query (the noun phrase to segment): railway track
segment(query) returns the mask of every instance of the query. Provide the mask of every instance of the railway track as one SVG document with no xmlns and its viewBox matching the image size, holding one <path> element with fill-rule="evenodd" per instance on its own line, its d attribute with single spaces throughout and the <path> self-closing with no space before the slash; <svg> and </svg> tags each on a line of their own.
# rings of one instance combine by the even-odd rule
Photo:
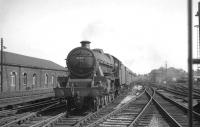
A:
<svg viewBox="0 0 200 127">
<path fill-rule="evenodd" d="M 178 96 L 187 98 L 188 96 L 188 87 L 187 87 L 182 84 L 183 85 L 175 85 L 177 86 L 172 85 L 168 87 L 162 87 L 163 90 L 164 88 L 164 90 L 174 94 Z M 193 88 L 193 99 L 198 99 L 199 101 L 200 97 L 200 90 L 198 89 Z"/>
<path fill-rule="evenodd" d="M 193 89 L 193 96 L 197 98 L 200 98 L 200 89 L 194 88 Z M 188 92 L 188 87 L 187 87 L 183 85 L 179 85 L 178 87 L 180 87 L 178 88 L 186 92 L 187 94 Z"/>
<path fill-rule="evenodd" d="M 84 126 L 92 121 L 98 120 L 101 117 L 108 114 L 113 111 L 117 109 L 121 106 L 125 104 L 127 102 L 121 103 L 127 95 L 127 91 L 125 91 L 113 101 L 106 106 L 105 106 L 97 111 L 98 112 L 91 113 L 87 113 L 84 115 L 76 116 L 70 115 L 66 117 L 67 114 L 66 113 L 62 113 L 58 115 L 53 118 L 49 122 L 44 124 L 43 127 L 57 127 L 66 126 L 68 127 L 73 126 L 75 127 Z M 130 95 L 129 98 L 125 98 L 127 99 L 127 101 L 135 98 L 137 96 L 135 95 Z"/>
<path fill-rule="evenodd" d="M 13 109 L 16 110 L 19 112 L 22 112 L 31 111 L 29 110 L 33 111 L 37 111 L 49 105 L 54 104 L 60 101 L 61 100 L 57 98 L 53 98 L 51 99 L 45 100 L 30 104 L 20 106 L 20 105 L 16 108 Z"/>
<path fill-rule="evenodd" d="M 12 109 L 8 110 L 4 110 L 0 111 L 0 119 L 2 119 L 2 118 L 11 116 L 17 113 L 17 110 L 13 110 Z"/>
<path fill-rule="evenodd" d="M 42 106 L 42 103 L 38 103 L 38 105 L 35 104 L 22 107 L 21 107 L 17 110 L 21 110 L 25 108 L 26 110 L 30 108 L 33 108 L 35 105 L 35 109 L 24 112 L 19 111 L 21 112 L 19 114 L 15 112 L 19 112 L 16 110 L 3 110 L 0 112 L 5 112 L 4 117 L 3 115 L 0 119 L 0 126 L 5 127 L 14 126 L 12 127 L 17 126 L 19 126 L 26 121 L 30 121 L 39 118 L 39 120 L 45 119 L 49 119 L 46 117 L 43 118 L 40 114 L 41 114 L 47 110 L 53 109 L 61 107 L 60 105 L 59 107 L 59 101 L 53 100 L 55 101 L 52 101 L 47 103 L 47 101 L 44 102 Z M 46 107 L 43 106 L 48 106 Z M 13 112 L 12 114 L 10 113 Z M 39 107 L 40 106 L 42 107 Z M 30 112 L 31 111 L 33 112 Z M 10 114 L 12 115 L 9 115 Z"/>
<path fill-rule="evenodd" d="M 44 120 L 45 124 L 44 122 L 43 127 L 63 127 L 61 126 L 66 127 L 73 127 L 71 126 L 77 127 L 82 126 L 82 125 L 85 121 L 91 117 L 92 117 L 92 113 L 89 113 L 85 115 L 81 116 L 75 116 L 71 115 L 69 116 L 65 116 L 68 114 L 64 113 L 60 113 L 60 114 L 52 118 L 50 121 L 46 122 Z"/>
<path fill-rule="evenodd" d="M 160 89 L 158 89 L 159 92 L 164 95 L 174 100 L 178 103 L 186 107 L 188 107 L 188 89 L 184 86 L 177 86 L 173 88 L 168 87 L 170 88 L 168 88 L 164 87 Z M 193 106 L 199 105 L 198 104 L 200 101 L 200 93 L 199 95 L 196 91 L 195 93 L 196 90 L 194 88 L 193 93 Z M 200 113 L 199 109 L 200 108 L 196 107 L 193 109 L 198 112 L 199 113 Z"/>
<path fill-rule="evenodd" d="M 25 112 L 27 110 L 37 110 L 44 107 L 59 101 L 59 99 L 55 98 L 49 98 L 46 100 L 38 100 L 37 102 L 21 103 L 23 104 L 14 105 L 10 105 L 6 107 L 0 109 L 0 119 L 5 116 L 6 116 L 22 112 Z"/>
<path fill-rule="evenodd" d="M 156 91 L 154 95 L 152 97 L 152 101 L 150 105 L 144 112 L 140 117 L 136 119 L 133 125 L 135 127 L 142 126 L 140 127 L 149 126 L 153 127 L 155 126 L 174 127 L 188 127 L 188 119 L 187 115 L 188 109 L 172 100 L 168 98 Z M 194 117 L 193 122 L 193 126 L 195 127 L 199 127 L 200 125 L 200 114 L 193 112 Z"/>
<path fill-rule="evenodd" d="M 145 91 L 140 97 L 133 101 L 132 99 L 129 103 L 128 103 L 108 114 L 104 117 L 100 118 L 99 120 L 94 122 L 92 121 L 89 122 L 85 125 L 88 127 L 100 126 L 104 127 L 111 126 L 122 127 L 126 127 L 132 124 L 132 121 L 137 117 L 140 112 L 142 112 L 145 107 L 149 105 L 150 99 L 150 98 Z"/>
<path fill-rule="evenodd" d="M 42 90 L 26 91 L 19 91 L 12 93 L 14 92 L 10 93 L 0 93 L 0 108 L 3 108 L 7 106 L 8 105 L 19 105 L 20 103 L 24 103 L 37 100 L 39 99 L 43 99 L 51 97 L 54 97 L 54 93 L 52 89 L 42 89 Z"/>
<path fill-rule="evenodd" d="M 47 116 L 41 116 L 37 114 L 28 114 L 29 117 L 21 119 L 9 125 L 9 126 L 28 127 L 40 127 L 38 126 L 45 127 L 72 127 L 70 126 L 77 127 L 122 127 L 144 127 L 149 126 L 154 127 L 154 126 L 177 127 L 187 127 L 188 125 L 187 120 L 188 122 L 187 113 L 188 109 L 174 102 L 168 98 L 163 96 L 159 92 L 155 92 L 149 89 L 134 98 L 129 99 L 125 104 L 119 104 L 128 94 L 123 94 L 116 99 L 111 103 L 94 113 L 88 113 L 81 115 L 77 116 L 69 115 L 63 112 L 57 115 Z M 200 127 L 200 116 L 197 112 L 193 112 L 194 116 L 194 122 L 193 120 L 194 127 Z M 2 127 L 8 127 L 7 125 Z"/>
<path fill-rule="evenodd" d="M 164 116 L 160 114 L 160 112 L 154 103 L 151 103 L 149 106 L 144 112 L 141 116 L 136 119 L 135 120 L 132 125 L 134 127 L 172 127 L 174 126 L 170 126 L 168 122 L 165 120 Z"/>
<path fill-rule="evenodd" d="M 187 124 L 188 119 L 187 115 L 188 109 L 186 107 L 179 104 L 169 98 L 168 98 L 157 92 L 155 93 L 157 93 L 154 100 L 158 103 L 159 103 L 160 107 L 162 107 L 168 115 L 167 119 L 168 118 L 170 117 L 172 120 L 173 118 L 174 123 L 177 123 L 177 126 L 182 127 L 188 127 L 188 122 Z M 194 117 L 193 122 L 193 126 L 195 127 L 199 127 L 200 125 L 200 114 L 199 114 L 194 111 L 193 112 Z"/>
<path fill-rule="evenodd" d="M 49 99 L 51 100 L 46 100 L 39 102 L 31 104 L 27 104 L 22 106 L 19 106 L 15 108 L 11 109 L 4 109 L 0 111 L 0 125 L 2 125 L 11 121 L 16 120 L 16 119 L 29 113 L 30 111 L 35 112 L 40 110 L 46 106 L 56 103 L 60 100 L 57 99 Z"/>
<path fill-rule="evenodd" d="M 186 127 L 188 126 L 187 119 L 187 109 L 185 109 L 180 105 L 176 104 L 170 100 L 163 98 L 160 94 L 153 92 L 150 91 L 149 93 L 146 92 L 142 94 L 135 100 L 131 100 L 127 103 L 120 107 L 116 108 L 114 108 L 115 110 L 110 111 L 112 108 L 110 108 L 110 110 L 108 105 L 105 109 L 100 110 L 99 112 L 94 114 L 90 114 L 81 120 L 80 121 L 85 121 L 83 122 L 78 124 L 74 124 L 74 123 L 70 125 L 68 120 L 72 118 L 66 119 L 66 118 L 62 120 L 56 124 L 50 125 L 50 124 L 45 126 L 53 126 L 57 127 L 64 126 L 68 125 L 68 126 L 72 126 L 97 127 L 128 127 L 132 126 L 137 127 L 155 126 L 176 127 Z M 199 114 L 194 112 L 195 119 L 194 120 L 194 127 L 199 127 L 200 125 L 199 118 L 200 118 Z M 74 121 L 79 121 L 78 118 Z M 91 116 L 93 117 L 88 117 Z"/>
</svg>

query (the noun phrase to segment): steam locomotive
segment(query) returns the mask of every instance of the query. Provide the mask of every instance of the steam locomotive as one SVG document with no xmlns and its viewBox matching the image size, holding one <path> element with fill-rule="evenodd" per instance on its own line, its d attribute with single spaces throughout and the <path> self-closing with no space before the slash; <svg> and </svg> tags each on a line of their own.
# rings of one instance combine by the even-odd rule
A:
<svg viewBox="0 0 200 127">
<path fill-rule="evenodd" d="M 69 72 L 69 77 L 58 77 L 58 81 L 60 84 L 60 88 L 54 88 L 56 98 L 57 97 L 62 98 L 66 100 L 69 111 L 74 108 L 87 110 L 88 109 L 92 109 L 97 110 L 111 101 L 119 94 L 120 89 L 126 85 L 128 85 L 133 81 L 135 76 L 133 72 L 123 65 L 121 61 L 120 61 L 115 57 L 109 54 L 104 53 L 102 49 L 90 49 L 90 41 L 82 41 L 81 44 L 83 46 L 74 49 L 69 53 L 67 57 L 66 62 Z"/>
</svg>

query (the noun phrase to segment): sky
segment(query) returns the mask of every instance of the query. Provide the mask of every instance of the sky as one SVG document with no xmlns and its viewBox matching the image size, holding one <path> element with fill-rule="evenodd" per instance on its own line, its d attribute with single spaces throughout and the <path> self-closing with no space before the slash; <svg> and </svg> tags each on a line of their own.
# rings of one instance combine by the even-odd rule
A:
<svg viewBox="0 0 200 127">
<path fill-rule="evenodd" d="M 4 38 L 5 51 L 17 53 L 34 57 L 50 60 L 63 66 L 66 66 L 65 59 L 70 51 L 74 48 L 79 47 L 82 40 L 87 40 L 91 41 L 91 48 L 99 48 L 116 57 L 125 65 L 137 74 L 143 74 L 148 73 L 153 69 L 163 66 L 167 63 L 167 67 L 172 67 L 181 68 L 187 71 L 187 0 L 0 0 L 0 37 Z M 197 11 L 197 6 L 198 0 L 193 0 L 193 25 L 197 24 L 198 19 L 195 15 Z M 196 54 L 196 29 L 194 26 L 194 57 Z"/>
</svg>

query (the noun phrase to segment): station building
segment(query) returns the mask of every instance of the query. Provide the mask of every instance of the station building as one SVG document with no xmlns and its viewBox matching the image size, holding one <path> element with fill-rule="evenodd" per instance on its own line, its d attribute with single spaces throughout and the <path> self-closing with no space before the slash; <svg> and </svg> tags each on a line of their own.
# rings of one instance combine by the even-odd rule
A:
<svg viewBox="0 0 200 127">
<path fill-rule="evenodd" d="M 67 76 L 67 69 L 51 61 L 32 57 L 22 55 L 14 53 L 8 52 L 3 52 L 3 65 L 2 63 L 3 69 L 3 84 L 0 85 L 0 89 L 2 87 L 1 91 L 0 92 L 2 93 L 6 93 L 20 91 L 29 91 L 45 89 L 51 89 L 58 86 L 57 77 L 62 76 Z"/>
</svg>

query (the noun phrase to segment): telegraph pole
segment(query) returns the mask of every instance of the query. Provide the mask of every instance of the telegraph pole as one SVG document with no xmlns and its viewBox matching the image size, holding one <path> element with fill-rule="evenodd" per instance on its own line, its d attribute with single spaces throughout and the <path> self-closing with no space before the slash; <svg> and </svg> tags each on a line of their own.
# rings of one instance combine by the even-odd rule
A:
<svg viewBox="0 0 200 127">
<path fill-rule="evenodd" d="M 188 126 L 191 127 L 193 126 L 193 106 L 192 108 L 193 104 L 193 99 L 192 95 L 193 91 L 193 67 L 192 67 L 194 63 L 192 55 L 192 0 L 188 0 L 187 2 L 188 8 L 187 6 L 188 11 L 187 9 L 188 15 L 187 14 L 188 22 L 188 86 L 189 90 L 188 93 L 189 91 L 188 98 L 188 109 L 189 107 L 188 116 Z M 200 3 L 199 4 L 200 6 Z"/>
<path fill-rule="evenodd" d="M 200 37 L 199 33 L 200 35 L 199 30 L 199 25 L 196 25 L 193 27 L 197 28 L 197 59 L 200 59 L 200 41 L 199 38 L 200 40 L 199 36 Z M 197 72 L 198 72 L 200 68 L 199 64 L 197 64 Z M 198 16 L 198 11 L 197 14 L 194 16 Z M 198 73 L 197 74 L 198 76 Z"/>
<path fill-rule="evenodd" d="M 1 92 L 3 92 L 3 38 L 1 38 Z"/>
<path fill-rule="evenodd" d="M 168 79 L 167 81 L 168 78 L 167 71 L 168 68 L 167 61 L 165 61 L 165 71 L 166 69 L 165 73 L 166 74 L 165 77 L 166 75 L 165 79 L 167 83 Z"/>
</svg>

